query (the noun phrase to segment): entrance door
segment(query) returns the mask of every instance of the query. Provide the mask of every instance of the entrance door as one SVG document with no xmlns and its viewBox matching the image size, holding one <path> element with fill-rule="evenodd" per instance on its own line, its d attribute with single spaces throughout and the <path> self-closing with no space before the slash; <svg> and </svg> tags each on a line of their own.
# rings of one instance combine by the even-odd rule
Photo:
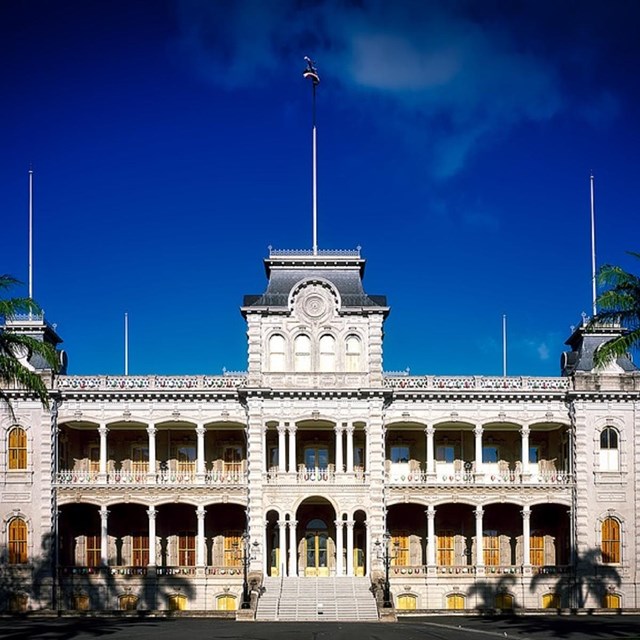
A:
<svg viewBox="0 0 640 640">
<path fill-rule="evenodd" d="M 329 575 L 328 554 L 328 536 L 326 524 L 321 520 L 315 519 L 309 522 L 305 536 L 305 545 L 306 561 L 305 576 L 310 576 L 323 577 Z"/>
</svg>

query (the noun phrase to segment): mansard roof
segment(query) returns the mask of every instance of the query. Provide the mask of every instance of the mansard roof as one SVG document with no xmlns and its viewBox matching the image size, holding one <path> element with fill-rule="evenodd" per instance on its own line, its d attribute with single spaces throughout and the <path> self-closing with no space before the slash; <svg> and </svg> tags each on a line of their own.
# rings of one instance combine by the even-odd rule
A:
<svg viewBox="0 0 640 640">
<path fill-rule="evenodd" d="M 331 283 L 337 289 L 343 307 L 357 307 L 378 308 L 384 312 L 388 311 L 386 296 L 366 294 L 361 280 L 364 274 L 365 260 L 361 258 L 359 249 L 353 250 L 320 250 L 315 253 L 311 251 L 281 251 L 271 249 L 269 258 L 265 259 L 265 268 L 268 279 L 267 291 L 260 295 L 248 295 L 244 297 L 243 312 L 259 307 L 287 307 L 290 294 L 295 285 L 303 281 L 323 280 Z"/>
</svg>

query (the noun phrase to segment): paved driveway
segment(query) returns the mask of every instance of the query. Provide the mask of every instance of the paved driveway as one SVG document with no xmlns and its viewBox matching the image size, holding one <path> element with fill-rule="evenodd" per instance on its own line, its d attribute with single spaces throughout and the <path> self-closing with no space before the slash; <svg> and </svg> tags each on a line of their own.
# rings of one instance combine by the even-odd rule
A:
<svg viewBox="0 0 640 640">
<path fill-rule="evenodd" d="M 514 640 L 624 640 L 640 640 L 640 616 L 522 616 L 488 619 L 484 618 L 437 616 L 438 617 L 404 619 L 395 624 L 368 623 L 243 623 L 232 621 L 209 619 L 179 618 L 170 619 L 130 618 L 124 619 L 102 618 L 0 619 L 0 639 L 5 640 L 225 640 L 490 640 L 494 638 L 510 638 Z"/>
</svg>

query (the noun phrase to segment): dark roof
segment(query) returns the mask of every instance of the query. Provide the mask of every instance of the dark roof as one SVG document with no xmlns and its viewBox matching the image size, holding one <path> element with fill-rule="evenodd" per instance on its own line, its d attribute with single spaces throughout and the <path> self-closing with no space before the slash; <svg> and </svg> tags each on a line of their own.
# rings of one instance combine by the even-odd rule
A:
<svg viewBox="0 0 640 640">
<path fill-rule="evenodd" d="M 302 281 L 323 279 L 334 285 L 339 294 L 343 308 L 354 307 L 387 308 L 386 296 L 370 296 L 363 290 L 362 275 L 364 271 L 364 259 L 347 259 L 340 256 L 333 260 L 325 255 L 311 258 L 307 255 L 302 259 L 296 256 L 266 260 L 266 271 L 269 279 L 266 291 L 261 295 L 248 295 L 244 297 L 244 307 L 287 307 L 290 294 L 295 285 Z"/>
</svg>

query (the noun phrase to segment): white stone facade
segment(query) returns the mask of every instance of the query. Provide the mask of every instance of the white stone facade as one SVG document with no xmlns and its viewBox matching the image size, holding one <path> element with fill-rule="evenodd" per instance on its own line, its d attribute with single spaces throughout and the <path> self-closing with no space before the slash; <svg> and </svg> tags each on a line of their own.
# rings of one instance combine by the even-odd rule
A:
<svg viewBox="0 0 640 640">
<path fill-rule="evenodd" d="M 383 297 L 365 295 L 361 282 L 365 264 L 358 252 L 273 252 L 266 262 L 269 284 L 263 296 L 248 296 L 242 308 L 248 327 L 248 373 L 217 376 L 51 376 L 51 408 L 45 409 L 22 392 L 9 389 L 0 419 L 1 547 L 4 554 L 0 595 L 4 608 L 234 610 L 241 601 L 245 557 L 251 586 L 265 576 L 366 575 L 378 585 L 388 570 L 394 605 L 406 609 L 571 608 L 639 608 L 640 376 L 633 366 L 612 366 L 604 372 L 581 369 L 584 326 L 573 335 L 571 358 L 579 364 L 561 377 L 448 377 L 384 374 L 382 360 L 383 322 L 389 310 Z M 6 330 L 22 330 L 16 321 Z"/>
</svg>

